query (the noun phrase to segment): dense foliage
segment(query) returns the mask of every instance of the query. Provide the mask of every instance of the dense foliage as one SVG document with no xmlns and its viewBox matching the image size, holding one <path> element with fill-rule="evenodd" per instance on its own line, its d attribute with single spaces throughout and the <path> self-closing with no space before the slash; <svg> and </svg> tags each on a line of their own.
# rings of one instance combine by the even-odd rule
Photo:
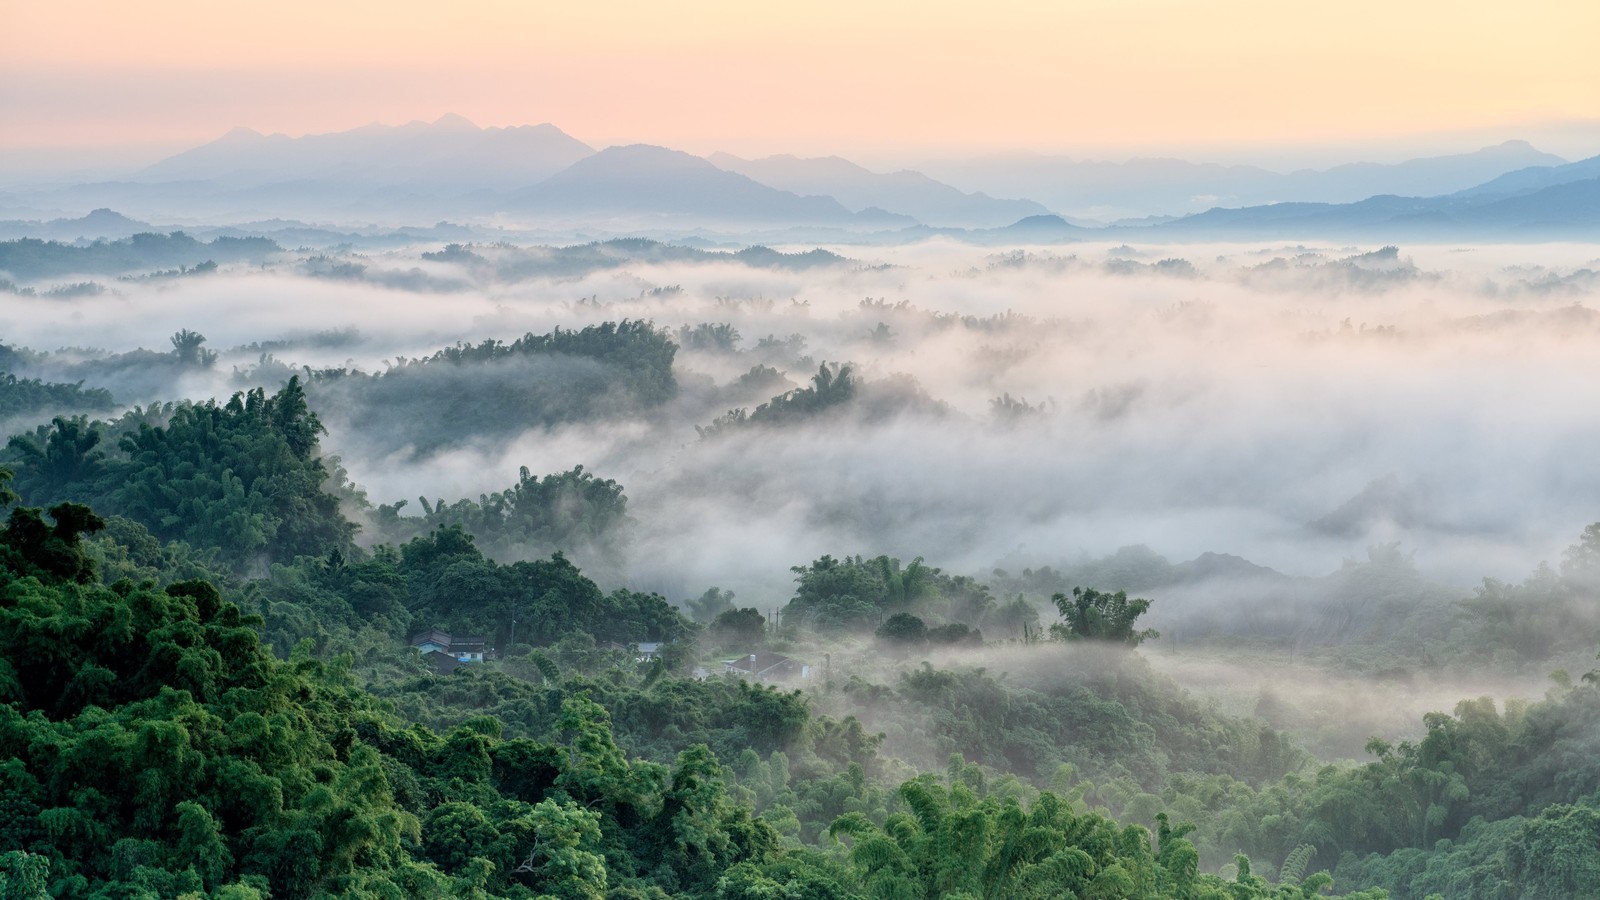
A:
<svg viewBox="0 0 1600 900">
<path fill-rule="evenodd" d="M 1062 639 L 1110 642 L 1135 647 L 1147 640 L 1159 637 L 1159 633 L 1153 629 L 1135 630 L 1134 623 L 1149 609 L 1150 601 L 1142 598 L 1129 599 L 1124 591 L 1109 593 L 1074 586 L 1070 596 L 1057 592 L 1051 599 L 1064 621 L 1051 626 L 1052 634 Z"/>
<path fill-rule="evenodd" d="M 424 516 L 401 518 L 400 513 L 407 501 L 380 506 L 377 511 L 377 526 L 386 541 L 405 541 L 442 527 L 456 526 L 469 533 L 484 552 L 499 559 L 522 555 L 543 556 L 560 550 L 587 549 L 601 559 L 621 557 L 626 540 L 627 502 L 622 486 L 614 480 L 597 478 L 579 465 L 568 472 L 537 478 L 525 466 L 520 469 L 518 482 L 505 491 L 481 496 L 476 502 L 465 498 L 450 504 L 419 498 Z"/>
<path fill-rule="evenodd" d="M 336 475 L 317 452 L 322 423 L 309 408 L 297 378 L 269 397 L 261 388 L 235 395 L 226 403 L 183 403 L 159 410 L 135 410 L 114 423 L 89 423 L 85 418 L 56 419 L 52 427 L 11 439 L 19 493 L 30 503 L 50 503 L 66 497 L 92 498 L 98 507 L 138 521 L 159 538 L 215 549 L 229 564 L 241 571 L 272 561 L 348 548 L 356 529 L 343 517 L 337 497 L 323 488 Z M 100 449 L 107 435 L 116 435 L 117 456 Z"/>
<path fill-rule="evenodd" d="M 1083 819 L 1046 794 L 1026 814 L 1015 801 L 982 803 L 962 782 L 950 796 L 923 780 L 901 788 L 896 813 L 876 820 L 859 809 L 842 811 L 827 833 L 851 836 L 848 863 L 784 848 L 779 832 L 733 794 L 734 776 L 705 745 L 689 746 L 666 765 L 629 758 L 613 739 L 609 713 L 585 691 L 566 692 L 549 727 L 554 742 L 505 737 L 500 719 L 477 715 L 444 734 L 401 722 L 334 668 L 298 653 L 285 662 L 264 650 L 253 621 L 206 582 L 94 584 L 80 534 L 100 524 L 86 509 L 60 506 L 42 542 L 33 533 L 38 511 L 20 510 L 4 533 L 7 554 L 0 574 L 1 746 L 6 888 L 64 896 L 212 893 L 227 897 L 433 894 L 585 897 L 662 895 L 737 897 L 768 895 L 771 887 L 799 887 L 809 896 L 948 896 L 955 876 L 989 896 L 1030 885 L 1048 894 L 1081 879 L 1090 897 L 1140 884 L 1165 896 L 1228 896 L 1221 880 L 1196 875 L 1194 849 L 1165 830 L 1156 848 L 1142 829 L 1118 830 L 1096 815 Z M 959 835 L 981 868 L 958 876 L 938 847 Z M 747 736 L 748 750 L 776 757 L 785 732 Z M 772 691 L 727 683 L 747 703 Z M 807 721 L 800 706 L 790 728 Z"/>
<path fill-rule="evenodd" d="M 48 383 L 38 379 L 19 378 L 12 373 L 0 371 L 0 420 L 38 416 L 59 411 L 76 412 L 108 411 L 114 406 L 112 395 L 106 389 L 84 389 L 81 381 L 74 384 Z"/>
<path fill-rule="evenodd" d="M 926 565 L 920 557 L 907 564 L 886 556 L 873 558 L 825 556 L 804 567 L 795 567 L 797 589 L 794 597 L 785 608 L 784 617 L 789 623 L 827 631 L 880 625 L 897 613 L 913 613 L 923 618 L 960 623 L 976 628 L 984 626 L 997 607 L 985 586 L 966 576 L 953 576 Z"/>
</svg>

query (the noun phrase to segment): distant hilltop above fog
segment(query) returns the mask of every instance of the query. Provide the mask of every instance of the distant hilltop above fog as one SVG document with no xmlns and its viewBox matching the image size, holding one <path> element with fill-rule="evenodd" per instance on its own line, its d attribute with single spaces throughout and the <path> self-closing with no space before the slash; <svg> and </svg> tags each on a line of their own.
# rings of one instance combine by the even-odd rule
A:
<svg viewBox="0 0 1600 900">
<path fill-rule="evenodd" d="M 1304 238 L 1549 240 L 1600 235 L 1600 156 L 1572 163 L 1517 140 L 1466 153 L 1383 164 L 1366 162 L 1288 172 L 1169 159 L 1086 161 L 1050 156 L 1011 156 L 926 164 L 925 171 L 878 172 L 841 157 L 803 158 L 785 154 L 750 160 L 722 152 L 703 157 L 648 144 L 594 148 L 550 124 L 481 128 L 463 117 L 448 114 L 436 120 L 295 137 L 240 128 L 117 180 L 46 188 L 0 188 L 0 236 L 68 240 L 129 237 L 145 221 L 213 228 L 255 222 L 313 223 L 320 231 L 394 229 L 448 220 L 483 227 L 591 238 L 634 234 L 767 243 L 789 240 L 898 243 L 939 235 L 982 243 L 1050 243 L 1085 239 L 1174 240 Z"/>
</svg>

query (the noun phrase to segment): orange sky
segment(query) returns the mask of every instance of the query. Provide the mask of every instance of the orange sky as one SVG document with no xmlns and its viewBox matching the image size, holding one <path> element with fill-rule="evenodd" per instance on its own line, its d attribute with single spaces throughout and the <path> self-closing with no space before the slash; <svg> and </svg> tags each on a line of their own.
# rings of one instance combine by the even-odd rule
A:
<svg viewBox="0 0 1600 900">
<path fill-rule="evenodd" d="M 1331 143 L 1572 119 L 1600 120 L 1600 1 L 1344 0 L 1091 0 L 952 2 L 944 0 L 811 0 L 803 5 L 724 0 L 599 0 L 574 5 L 496 0 L 363 0 L 263 3 L 246 0 L 0 0 L 0 150 L 198 143 L 237 125 L 296 134 L 460 113 L 485 126 L 550 121 L 591 144 L 644 140 L 701 152 L 953 152 L 1273 143 Z"/>
</svg>

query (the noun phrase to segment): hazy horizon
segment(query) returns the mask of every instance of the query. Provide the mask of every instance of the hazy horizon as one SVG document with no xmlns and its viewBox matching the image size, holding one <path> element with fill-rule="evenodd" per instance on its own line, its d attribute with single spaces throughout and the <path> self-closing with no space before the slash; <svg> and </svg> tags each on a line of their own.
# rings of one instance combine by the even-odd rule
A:
<svg viewBox="0 0 1600 900">
<path fill-rule="evenodd" d="M 1041 5 L 1015 0 L 979 9 L 958 3 L 814 4 L 794 9 L 703 0 L 670 8 L 635 2 L 594 10 L 481 0 L 445 8 L 421 2 L 212 6 L 188 0 L 127 5 L 94 0 L 66 5 L 0 3 L 0 158 L 9 170 L 148 162 L 243 126 L 266 133 L 315 134 L 459 114 L 488 127 L 550 122 L 596 147 L 645 141 L 696 153 L 843 155 L 873 167 L 915 167 L 920 160 L 1021 153 L 1112 159 L 1154 155 L 1296 167 L 1452 153 L 1518 138 L 1571 159 L 1600 152 L 1600 62 L 1588 49 L 1588 36 L 1600 30 L 1600 8 L 1572 0 L 1538 0 L 1513 8 L 1431 9 L 1361 0 L 1335 10 L 1240 0 L 1190 4 L 1159 0 Z"/>
<path fill-rule="evenodd" d="M 788 155 L 803 159 L 841 157 L 876 172 L 929 171 L 952 165 L 1038 160 L 1123 164 L 1135 160 L 1169 159 L 1198 164 L 1257 167 L 1282 174 L 1357 164 L 1390 165 L 1417 159 L 1466 154 L 1510 142 L 1524 142 L 1539 150 L 1574 161 L 1600 155 L 1600 118 L 1516 122 L 1422 133 L 1401 133 L 1352 139 L 1313 141 L 1256 141 L 1189 143 L 1157 141 L 1141 144 L 999 144 L 969 147 L 928 146 L 885 150 L 881 145 L 844 140 L 824 145 L 709 138 L 675 142 L 642 132 L 595 137 L 570 131 L 559 122 L 540 119 L 487 123 L 465 117 L 480 129 L 525 127 L 550 124 L 596 149 L 637 144 L 666 147 L 706 157 L 723 152 L 749 160 Z M 308 130 L 265 130 L 244 121 L 190 137 L 123 144 L 28 145 L 0 144 L 0 185 L 68 184 L 130 177 L 163 160 L 213 142 L 241 129 L 267 136 L 298 138 L 336 134 L 371 126 L 396 127 L 461 115 L 447 108 L 433 115 L 407 119 L 382 120 L 354 118 L 346 125 Z"/>
</svg>

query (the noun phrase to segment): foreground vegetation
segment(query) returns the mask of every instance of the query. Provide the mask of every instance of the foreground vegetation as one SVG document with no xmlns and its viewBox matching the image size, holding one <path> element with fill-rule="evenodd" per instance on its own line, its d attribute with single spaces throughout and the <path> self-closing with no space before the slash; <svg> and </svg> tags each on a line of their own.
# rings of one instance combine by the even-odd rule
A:
<svg viewBox="0 0 1600 900">
<path fill-rule="evenodd" d="M 349 678 L 347 657 L 329 666 L 302 648 L 284 661 L 262 645 L 259 618 L 244 614 L 206 581 L 97 583 L 83 537 L 106 527 L 87 507 L 64 503 L 51 509 L 49 522 L 32 507 L 14 510 L 4 534 L 0 748 L 4 750 L 5 886 L 8 895 L 298 897 L 337 895 L 820 897 L 1136 896 L 1225 897 L 1277 896 L 1242 861 L 1234 881 L 1201 874 L 1187 828 L 1124 827 L 1048 792 L 1027 797 L 987 788 L 981 769 L 955 761 L 947 778 L 919 776 L 889 793 L 865 777 L 873 742 L 854 724 L 810 719 L 799 696 L 744 684 L 679 682 L 670 686 L 686 709 L 732 699 L 726 717 L 750 742 L 739 758 L 775 813 L 778 795 L 791 802 L 774 824 L 750 806 L 756 795 L 703 742 L 692 743 L 664 764 L 624 753 L 596 693 L 626 711 L 630 697 L 670 684 L 657 679 L 595 692 L 579 676 L 562 683 L 547 660 L 522 699 L 536 708 L 515 724 L 549 739 L 511 736 L 499 717 L 473 715 L 443 733 L 404 720 Z M 798 822 L 795 806 L 807 813 L 813 830 L 826 815 L 826 850 L 784 837 Z M 694 740 L 692 713 L 663 721 L 680 742 Z M 797 784 L 783 750 L 798 745 L 808 777 Z M 433 684 L 392 685 L 400 696 L 435 694 Z M 1294 890 L 1315 892 L 1327 879 L 1315 876 Z"/>
</svg>

